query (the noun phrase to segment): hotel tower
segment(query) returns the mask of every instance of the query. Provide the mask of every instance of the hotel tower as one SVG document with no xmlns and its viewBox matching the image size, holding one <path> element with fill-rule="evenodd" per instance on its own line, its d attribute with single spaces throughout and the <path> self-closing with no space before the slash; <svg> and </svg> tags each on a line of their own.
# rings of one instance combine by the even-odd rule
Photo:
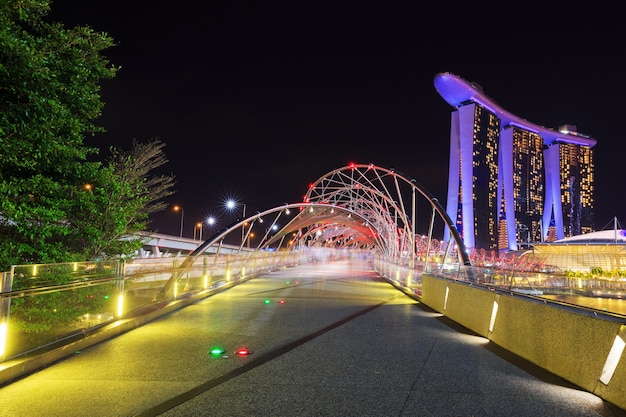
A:
<svg viewBox="0 0 626 417">
<path fill-rule="evenodd" d="M 450 144 L 450 158 L 447 201 L 447 213 L 456 224 L 467 248 L 494 250 L 516 250 L 526 242 L 551 241 L 594 231 L 594 174 L 592 149 L 596 143 L 595 139 L 576 132 L 575 126 L 566 125 L 556 130 L 538 126 L 508 112 L 483 93 L 480 86 L 449 73 L 439 73 L 434 80 L 436 91 L 455 109 L 451 115 Z M 447 227 L 443 236 L 447 242 L 450 238 Z"/>
</svg>

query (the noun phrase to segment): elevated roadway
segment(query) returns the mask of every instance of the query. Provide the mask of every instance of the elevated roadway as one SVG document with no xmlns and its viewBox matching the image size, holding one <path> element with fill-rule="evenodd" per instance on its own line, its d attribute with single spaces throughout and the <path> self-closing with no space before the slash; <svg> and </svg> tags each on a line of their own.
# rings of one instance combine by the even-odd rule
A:
<svg viewBox="0 0 626 417">
<path fill-rule="evenodd" d="M 168 257 L 185 256 L 193 252 L 205 242 L 203 240 L 199 240 L 169 235 L 150 232 L 146 232 L 138 235 L 144 242 L 143 246 L 139 250 L 137 254 L 137 258 L 155 258 Z M 229 253 L 238 251 L 239 247 L 235 245 L 224 244 L 220 249 L 220 253 Z"/>
<path fill-rule="evenodd" d="M 452 322 L 379 278 L 367 265 L 352 259 L 285 269 L 259 277 L 180 309 L 110 340 L 76 352 L 73 356 L 0 388 L 0 416 L 279 416 L 548 416 L 625 416 L 623 411 L 510 354 Z M 246 347 L 251 353 L 239 357 L 235 352 Z M 223 352 L 211 354 L 213 348 L 222 348 Z"/>
</svg>

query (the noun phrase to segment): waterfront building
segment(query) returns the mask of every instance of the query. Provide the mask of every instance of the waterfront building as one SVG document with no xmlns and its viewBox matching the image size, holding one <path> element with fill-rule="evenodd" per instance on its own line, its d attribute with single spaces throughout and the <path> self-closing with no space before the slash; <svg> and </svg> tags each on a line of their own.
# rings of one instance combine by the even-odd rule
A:
<svg viewBox="0 0 626 417">
<path fill-rule="evenodd" d="M 446 213 L 454 220 L 467 248 L 494 250 L 518 250 L 524 243 L 548 241 L 594 231 L 593 208 L 593 158 L 592 149 L 596 143 L 595 139 L 577 132 L 575 126 L 563 125 L 558 131 L 533 124 L 506 111 L 484 93 L 480 86 L 449 73 L 440 73 L 435 78 L 435 89 L 455 109 L 451 115 L 450 142 L 450 159 Z M 444 230 L 444 240 L 449 241 L 449 231 Z"/>
</svg>

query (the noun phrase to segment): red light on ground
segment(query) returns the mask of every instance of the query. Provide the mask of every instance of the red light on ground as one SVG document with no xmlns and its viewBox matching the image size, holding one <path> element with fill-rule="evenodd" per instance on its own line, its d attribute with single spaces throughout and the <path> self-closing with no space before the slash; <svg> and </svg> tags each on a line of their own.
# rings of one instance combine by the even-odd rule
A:
<svg viewBox="0 0 626 417">
<path fill-rule="evenodd" d="M 246 348 L 241 348 L 235 351 L 236 355 L 241 356 L 246 356 L 252 353 L 251 351 Z"/>
<path fill-rule="evenodd" d="M 282 299 L 278 302 L 281 304 L 285 304 L 285 300 Z"/>
</svg>

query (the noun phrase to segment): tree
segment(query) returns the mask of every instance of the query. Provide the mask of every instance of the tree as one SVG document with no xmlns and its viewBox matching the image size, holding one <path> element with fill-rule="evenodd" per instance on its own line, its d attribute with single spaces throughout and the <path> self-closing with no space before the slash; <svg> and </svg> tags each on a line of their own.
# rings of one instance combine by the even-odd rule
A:
<svg viewBox="0 0 626 417">
<path fill-rule="evenodd" d="M 68 233 L 64 240 L 67 251 L 92 259 L 132 253 L 143 245 L 141 238 L 122 239 L 146 228 L 149 215 L 164 208 L 163 198 L 171 194 L 174 183 L 174 176 L 150 174 L 155 170 L 168 162 L 163 152 L 165 144 L 157 139 L 146 144 L 134 142 L 131 151 L 125 151 L 118 148 L 111 148 L 111 155 L 104 164 L 96 163 L 83 163 L 84 173 L 89 172 L 93 182 L 85 183 L 82 189 L 74 193 L 72 199 L 77 202 L 67 214 Z M 111 308 L 109 298 L 113 290 L 114 281 L 63 291 L 57 291 L 47 294 L 13 299 L 11 318 L 13 337 L 25 346 L 38 347 L 42 339 L 37 334 L 53 334 L 61 329 L 72 329 L 85 314 L 103 311 L 105 307 Z M 101 269 L 103 262 L 98 262 L 96 268 L 88 277 L 77 275 L 70 264 L 49 265 L 37 273 L 39 281 L 45 280 L 50 286 L 74 282 L 78 279 L 111 278 L 115 270 Z M 18 276 L 13 283 L 13 290 L 28 288 L 28 282 L 21 282 Z"/>
<path fill-rule="evenodd" d="M 78 252 L 82 251 L 88 259 L 107 257 L 124 254 L 131 254 L 144 244 L 138 239 L 128 239 L 140 231 L 146 230 L 150 214 L 162 210 L 166 207 L 163 199 L 173 193 L 174 176 L 151 174 L 168 162 L 163 150 L 166 144 L 159 140 L 154 140 L 147 143 L 133 142 L 132 150 L 127 151 L 117 148 L 110 148 L 111 154 L 104 166 L 93 171 L 93 179 L 79 197 L 81 199 L 80 210 L 71 213 L 70 221 L 75 227 L 71 228 L 78 233 L 70 239 L 76 246 L 73 251 Z"/>
<path fill-rule="evenodd" d="M 130 249 L 139 243 L 118 243 L 119 236 L 134 232 L 145 226 L 148 213 L 161 207 L 158 198 L 167 194 L 172 184 L 171 179 L 145 177 L 149 170 L 165 162 L 161 144 L 138 145 L 129 155 L 113 149 L 113 157 L 106 163 L 88 161 L 88 156 L 98 155 L 98 149 L 85 146 L 84 137 L 105 131 L 93 122 L 101 115 L 103 104 L 100 93 L 102 80 L 114 78 L 118 68 L 111 64 L 102 52 L 115 45 L 109 34 L 96 32 L 88 27 L 65 28 L 61 23 L 48 23 L 43 20 L 51 8 L 48 0 L 0 0 L 0 272 L 14 264 L 64 262 L 89 259 L 104 252 L 109 254 Z M 151 158 L 137 152 L 148 149 L 153 152 Z"/>
</svg>

